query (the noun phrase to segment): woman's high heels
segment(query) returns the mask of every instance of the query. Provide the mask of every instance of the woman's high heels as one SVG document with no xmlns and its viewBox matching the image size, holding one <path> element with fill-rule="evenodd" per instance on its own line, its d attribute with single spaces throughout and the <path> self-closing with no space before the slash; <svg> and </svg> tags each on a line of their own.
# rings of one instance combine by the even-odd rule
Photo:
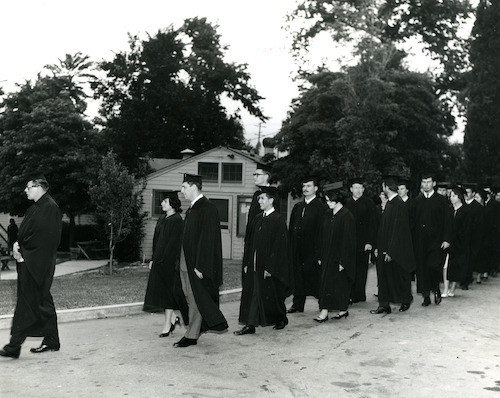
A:
<svg viewBox="0 0 500 398">
<path fill-rule="evenodd" d="M 322 318 L 318 316 L 319 317 L 314 318 L 314 322 L 315 321 L 319 323 L 322 323 L 327 321 L 328 319 L 328 315 L 324 318 Z"/>
<path fill-rule="evenodd" d="M 168 337 L 170 335 L 174 328 L 172 327 L 175 325 L 171 325 L 171 327 L 169 331 L 167 332 L 166 332 L 159 334 L 160 339 L 161 338 L 164 337 Z"/>
<path fill-rule="evenodd" d="M 176 317 L 175 321 L 171 325 L 170 333 L 171 331 L 172 333 L 175 329 L 177 324 L 178 325 L 180 326 L 180 321 L 179 317 Z"/>
<path fill-rule="evenodd" d="M 333 319 L 339 320 L 343 318 L 347 318 L 349 316 L 349 312 L 347 311 L 343 314 L 338 314 L 333 317 Z"/>
</svg>

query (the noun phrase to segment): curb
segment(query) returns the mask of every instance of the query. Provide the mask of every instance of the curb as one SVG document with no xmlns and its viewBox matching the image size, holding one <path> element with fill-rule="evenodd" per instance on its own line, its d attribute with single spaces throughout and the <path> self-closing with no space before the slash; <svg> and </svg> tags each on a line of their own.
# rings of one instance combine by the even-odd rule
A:
<svg viewBox="0 0 500 398">
<path fill-rule="evenodd" d="M 94 307 L 89 307 L 73 309 L 57 310 L 58 323 L 62 323 L 89 320 L 110 318 L 142 314 L 143 302 L 113 305 Z M 219 297 L 220 303 L 232 302 L 240 299 L 242 288 L 236 289 L 219 292 Z M 0 329 L 10 329 L 13 316 L 13 314 L 0 316 Z"/>
</svg>

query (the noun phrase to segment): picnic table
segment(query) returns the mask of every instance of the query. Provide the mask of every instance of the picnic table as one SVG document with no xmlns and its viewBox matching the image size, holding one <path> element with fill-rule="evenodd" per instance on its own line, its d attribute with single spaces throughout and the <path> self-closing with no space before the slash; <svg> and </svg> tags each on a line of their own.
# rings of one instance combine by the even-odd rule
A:
<svg viewBox="0 0 500 398">
<path fill-rule="evenodd" d="M 106 242 L 95 240 L 90 241 L 84 241 L 76 242 L 76 244 L 79 249 L 81 254 L 82 254 L 89 260 L 97 259 L 94 257 L 102 257 L 103 255 L 107 255 L 108 250 L 106 246 Z"/>
</svg>

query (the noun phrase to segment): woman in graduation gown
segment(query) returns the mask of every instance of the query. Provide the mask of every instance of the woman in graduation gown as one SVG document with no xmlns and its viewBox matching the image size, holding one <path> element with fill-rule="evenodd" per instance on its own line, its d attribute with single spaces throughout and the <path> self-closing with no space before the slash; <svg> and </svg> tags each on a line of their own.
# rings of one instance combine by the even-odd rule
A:
<svg viewBox="0 0 500 398">
<path fill-rule="evenodd" d="M 355 275 L 356 253 L 356 228 L 354 216 L 344 205 L 347 196 L 341 188 L 326 190 L 325 195 L 326 202 L 330 210 L 327 215 L 323 225 L 321 259 L 322 276 L 321 281 L 319 302 L 320 314 L 314 320 L 321 323 L 327 321 L 329 311 L 335 309 L 340 311 L 332 318 L 338 320 L 349 315 L 348 308 L 351 289 Z"/>
<path fill-rule="evenodd" d="M 182 289 L 179 270 L 180 252 L 181 248 L 184 223 L 181 217 L 181 204 L 176 191 L 166 191 L 161 203 L 162 209 L 166 214 L 161 216 L 156 225 L 153 240 L 153 258 L 150 264 L 150 273 L 145 297 L 143 310 L 149 312 L 165 312 L 165 323 L 160 337 L 169 336 L 180 322 L 174 311 L 179 310 L 186 325 L 188 321 L 188 308 L 186 299 Z"/>
<path fill-rule="evenodd" d="M 448 250 L 449 254 L 447 273 L 447 279 L 450 281 L 449 286 L 449 291 L 444 293 L 449 297 L 453 298 L 457 282 L 461 283 L 467 278 L 468 260 L 469 260 L 471 232 L 470 227 L 470 218 L 468 210 L 465 204 L 465 190 L 460 187 L 453 187 L 450 196 L 450 201 L 453 207 L 452 234 L 450 245 Z"/>
</svg>

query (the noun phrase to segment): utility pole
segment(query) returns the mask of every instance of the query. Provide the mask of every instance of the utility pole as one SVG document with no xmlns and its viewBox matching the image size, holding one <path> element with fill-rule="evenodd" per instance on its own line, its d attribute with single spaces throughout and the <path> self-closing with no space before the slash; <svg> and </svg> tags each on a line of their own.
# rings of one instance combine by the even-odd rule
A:
<svg viewBox="0 0 500 398">
<path fill-rule="evenodd" d="M 261 143 L 261 122 L 259 122 L 258 127 L 258 134 L 257 143 L 255 148 L 257 156 L 258 155 L 260 155 L 260 151 L 262 146 Z"/>
</svg>

